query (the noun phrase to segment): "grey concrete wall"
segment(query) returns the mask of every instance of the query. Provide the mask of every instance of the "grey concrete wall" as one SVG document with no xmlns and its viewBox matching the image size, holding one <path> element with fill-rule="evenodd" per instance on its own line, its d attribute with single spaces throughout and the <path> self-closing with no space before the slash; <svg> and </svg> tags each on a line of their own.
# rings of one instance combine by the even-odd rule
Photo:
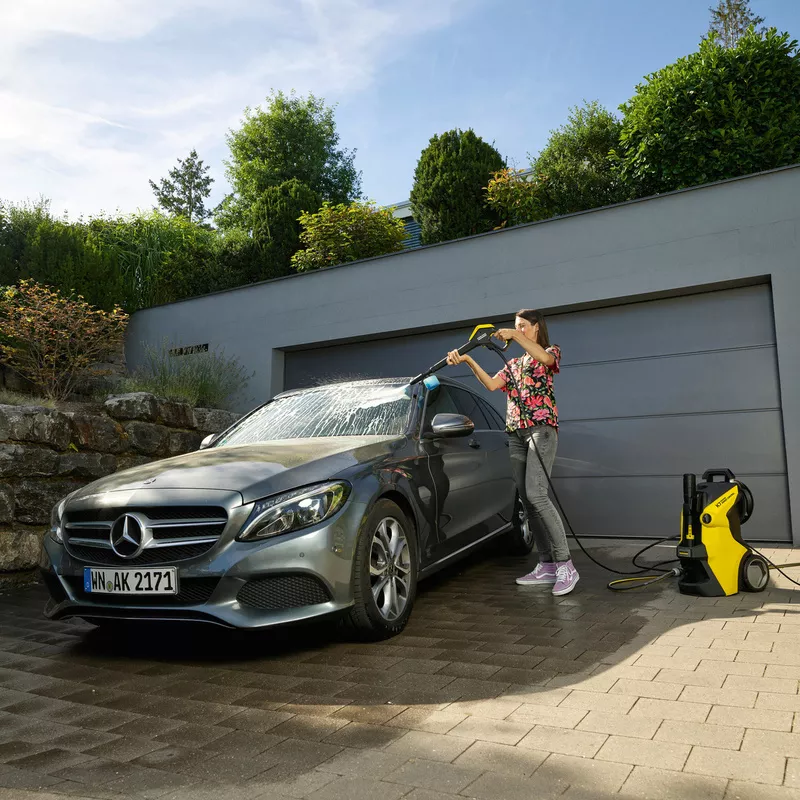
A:
<svg viewBox="0 0 800 800">
<path fill-rule="evenodd" d="M 392 336 L 416 330 L 453 327 L 479 321 L 504 319 L 522 304 L 549 312 L 587 308 L 767 280 L 771 281 L 792 519 L 800 518 L 800 328 L 796 305 L 800 299 L 797 239 L 800 216 L 800 166 L 758 175 L 362 262 L 216 294 L 139 312 L 132 318 L 126 349 L 129 365 L 142 362 L 142 342 L 157 344 L 165 337 L 177 346 L 207 343 L 237 357 L 257 373 L 241 408 L 267 399 L 282 388 L 282 350 L 333 342 Z M 747 363 L 742 363 L 743 380 L 747 379 Z"/>
</svg>

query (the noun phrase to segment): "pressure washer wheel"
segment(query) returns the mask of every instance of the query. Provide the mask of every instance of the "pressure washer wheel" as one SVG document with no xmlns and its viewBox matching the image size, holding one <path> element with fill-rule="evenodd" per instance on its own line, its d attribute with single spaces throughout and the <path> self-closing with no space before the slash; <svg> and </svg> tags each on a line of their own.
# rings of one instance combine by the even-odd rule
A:
<svg viewBox="0 0 800 800">
<path fill-rule="evenodd" d="M 741 588 L 750 592 L 761 592 L 767 587 L 769 580 L 769 566 L 766 560 L 761 556 L 751 552 L 742 560 L 741 569 Z"/>
<path fill-rule="evenodd" d="M 505 536 L 508 551 L 514 555 L 527 555 L 533 550 L 534 544 L 533 534 L 526 518 L 526 514 L 518 496 L 515 501 L 514 512 L 514 516 L 512 522 L 512 528 Z"/>
</svg>

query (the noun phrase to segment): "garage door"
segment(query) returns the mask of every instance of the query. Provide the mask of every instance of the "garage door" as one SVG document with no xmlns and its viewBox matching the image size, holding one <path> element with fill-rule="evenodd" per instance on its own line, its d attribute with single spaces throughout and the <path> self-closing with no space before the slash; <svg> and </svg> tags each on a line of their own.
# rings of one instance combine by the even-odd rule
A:
<svg viewBox="0 0 800 800">
<path fill-rule="evenodd" d="M 553 484 L 576 532 L 588 536 L 661 538 L 676 533 L 682 498 L 682 474 L 726 466 L 749 485 L 755 495 L 755 513 L 743 532 L 749 540 L 790 541 L 787 481 L 770 287 L 757 286 L 552 316 L 548 321 L 552 341 L 562 346 L 562 371 L 555 381 L 562 426 Z M 331 380 L 414 375 L 468 339 L 470 326 L 454 330 L 285 353 L 285 387 L 294 388 Z M 497 355 L 479 351 L 478 360 L 492 373 L 503 365 Z M 464 368 L 447 368 L 444 373 L 477 388 L 477 381 Z M 503 394 L 482 392 L 497 408 L 504 409 Z"/>
</svg>

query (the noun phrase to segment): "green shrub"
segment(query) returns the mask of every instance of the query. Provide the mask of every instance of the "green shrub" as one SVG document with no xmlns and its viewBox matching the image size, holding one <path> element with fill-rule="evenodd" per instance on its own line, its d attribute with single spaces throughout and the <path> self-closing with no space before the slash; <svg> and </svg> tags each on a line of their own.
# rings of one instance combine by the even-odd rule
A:
<svg viewBox="0 0 800 800">
<path fill-rule="evenodd" d="M 51 286 L 68 295 L 73 293 L 80 294 L 91 305 L 109 311 L 124 300 L 124 280 L 114 255 L 90 240 L 88 226 L 82 221 L 71 223 L 53 217 L 49 208 L 49 201 L 16 205 L 0 203 L 0 285 L 12 285 L 23 279 L 29 279 L 41 284 Z"/>
<path fill-rule="evenodd" d="M 304 247 L 292 257 L 292 265 L 299 271 L 306 271 L 400 251 L 407 235 L 402 220 L 393 217 L 391 209 L 378 209 L 368 203 L 357 202 L 334 205 L 326 202 L 317 213 L 303 213 L 299 219 L 303 230 L 299 237 Z"/>
<path fill-rule="evenodd" d="M 94 308 L 80 296 L 64 296 L 58 292 L 29 280 L 21 280 L 18 285 L 5 288 L 0 294 L 0 351 L 3 361 L 51 400 L 63 400 L 69 397 L 80 375 L 92 365 L 114 352 L 121 346 L 129 317 L 117 306 L 110 313 Z"/>
<path fill-rule="evenodd" d="M 734 47 L 725 47 L 712 38 L 703 40 L 698 51 L 648 76 L 625 105 L 620 147 L 615 156 L 621 176 L 634 196 L 645 196 L 784 166 L 800 161 L 800 57 L 796 42 L 773 28 L 762 35 L 750 29 Z"/>
<path fill-rule="evenodd" d="M 236 358 L 226 358 L 223 352 L 212 351 L 176 357 L 170 355 L 168 346 L 165 341 L 159 349 L 145 345 L 146 364 L 122 382 L 122 390 L 128 392 L 148 392 L 163 398 L 187 402 L 195 407 L 226 408 L 235 395 L 246 388 L 253 373 L 248 375 Z"/>
</svg>

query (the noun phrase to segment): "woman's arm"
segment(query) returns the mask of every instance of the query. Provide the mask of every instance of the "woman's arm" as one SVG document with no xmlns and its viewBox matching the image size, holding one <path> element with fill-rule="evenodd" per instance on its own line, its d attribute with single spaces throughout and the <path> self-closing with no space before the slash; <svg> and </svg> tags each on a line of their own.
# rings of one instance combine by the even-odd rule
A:
<svg viewBox="0 0 800 800">
<path fill-rule="evenodd" d="M 456 349 L 448 353 L 447 360 L 448 364 L 455 365 L 462 363 L 467 363 L 482 385 L 490 391 L 494 391 L 502 388 L 506 384 L 501 378 L 493 377 L 484 371 L 471 356 L 467 355 L 462 356 Z"/>
<path fill-rule="evenodd" d="M 520 332 L 513 329 L 499 329 L 493 335 L 506 341 L 510 339 L 517 342 L 526 352 L 538 361 L 549 367 L 553 365 L 556 360 L 554 356 L 543 348 L 536 342 L 522 335 Z"/>
</svg>

